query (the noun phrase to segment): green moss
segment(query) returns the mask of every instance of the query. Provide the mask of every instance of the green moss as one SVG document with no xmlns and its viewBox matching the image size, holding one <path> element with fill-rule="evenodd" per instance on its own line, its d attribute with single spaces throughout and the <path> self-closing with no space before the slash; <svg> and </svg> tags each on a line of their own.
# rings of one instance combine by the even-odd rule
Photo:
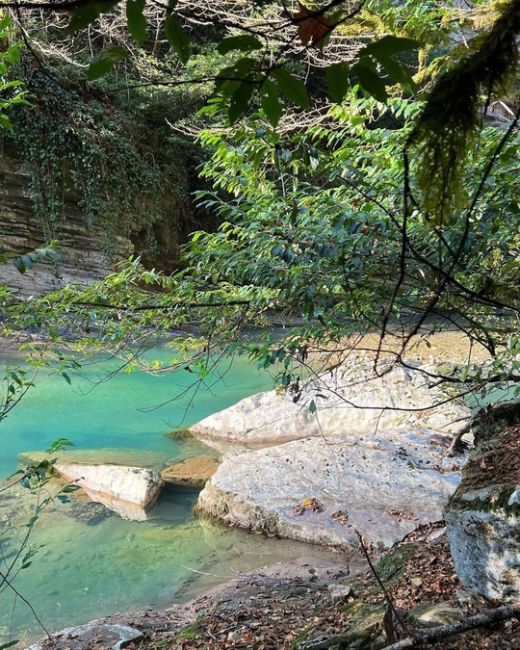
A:
<svg viewBox="0 0 520 650">
<path fill-rule="evenodd" d="M 443 225 L 456 209 L 466 205 L 466 195 L 464 184 L 464 174 L 467 156 L 476 142 L 476 137 L 482 122 L 480 106 L 482 94 L 499 96 L 504 95 L 514 82 L 518 62 L 517 35 L 520 28 L 520 9 L 517 2 L 508 2 L 501 5 L 501 12 L 492 29 L 472 40 L 467 53 L 439 77 L 418 120 L 409 140 L 409 144 L 416 146 L 415 156 L 421 159 L 416 174 L 416 180 L 423 193 L 423 208 L 438 225 Z"/>
<path fill-rule="evenodd" d="M 395 548 L 387 555 L 381 559 L 377 565 L 376 570 L 380 578 L 386 585 L 395 583 L 403 574 L 406 568 L 407 564 L 411 557 L 415 554 L 416 548 L 414 544 L 404 544 Z"/>
<path fill-rule="evenodd" d="M 493 499 L 481 499 L 477 498 L 470 500 L 465 500 L 453 498 L 450 502 L 450 509 L 457 510 L 468 510 L 494 514 L 500 517 L 511 517 L 520 518 L 520 505 L 516 503 L 509 506 L 509 500 L 515 489 L 508 488 L 495 496 Z"/>
<path fill-rule="evenodd" d="M 310 628 L 306 628 L 306 629 L 299 633 L 296 638 L 292 641 L 291 646 L 291 650 L 297 650 L 302 643 L 307 640 L 309 634 Z"/>
<path fill-rule="evenodd" d="M 30 105 L 12 110 L 13 131 L 0 133 L 0 139 L 10 157 L 22 163 L 27 174 L 27 193 L 34 215 L 39 219 L 45 240 L 60 239 L 63 221 L 74 208 L 79 208 L 87 228 L 102 228 L 106 253 L 113 254 L 117 247 L 117 237 L 122 235 L 133 239 L 143 259 L 158 260 L 166 270 L 175 269 L 178 243 L 192 227 L 188 225 L 194 209 L 190 194 L 193 171 L 192 153 L 186 144 L 165 130 L 166 121 L 175 122 L 184 112 L 181 99 L 168 89 L 147 94 L 135 92 L 123 100 L 120 93 L 110 87 L 107 80 L 96 84 L 87 82 L 83 71 L 79 75 L 76 67 L 50 55 L 44 62 L 61 83 L 50 85 L 47 73 L 22 65 L 12 73 L 24 81 Z M 167 247 L 167 255 L 158 256 L 159 246 Z"/>
<path fill-rule="evenodd" d="M 164 436 L 172 440 L 181 441 L 190 440 L 194 439 L 194 437 L 190 430 L 186 428 L 173 430 L 164 434 Z"/>
<path fill-rule="evenodd" d="M 169 641 L 172 642 L 178 641 L 193 640 L 199 636 L 203 630 L 203 624 L 201 620 L 197 620 L 184 628 L 179 632 L 172 637 Z"/>
<path fill-rule="evenodd" d="M 405 572 L 409 560 L 416 552 L 416 544 L 404 544 L 393 549 L 381 559 L 375 567 L 378 575 L 386 587 L 391 587 L 397 583 Z M 379 585 L 367 586 L 355 580 L 353 586 L 354 593 L 361 594 L 365 599 L 382 594 Z M 354 602 L 343 605 L 338 608 L 342 613 L 352 616 L 356 613 L 355 609 L 352 609 L 354 605 L 359 605 L 356 600 Z"/>
</svg>

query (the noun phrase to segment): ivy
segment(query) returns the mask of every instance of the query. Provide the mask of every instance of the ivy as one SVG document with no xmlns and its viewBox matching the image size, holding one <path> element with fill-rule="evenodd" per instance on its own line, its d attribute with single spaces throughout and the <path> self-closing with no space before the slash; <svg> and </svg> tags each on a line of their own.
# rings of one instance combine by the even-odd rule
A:
<svg viewBox="0 0 520 650">
<path fill-rule="evenodd" d="M 144 232 L 148 251 L 157 247 L 153 231 L 155 224 L 168 221 L 172 230 L 180 229 L 179 216 L 190 209 L 187 177 L 189 173 L 182 144 L 164 135 L 164 117 L 159 121 L 153 110 L 166 110 L 151 97 L 138 97 L 131 106 L 120 106 L 112 94 L 88 87 L 84 79 L 75 80 L 68 68 L 59 77 L 64 85 L 54 82 L 39 70 L 29 72 L 21 66 L 15 73 L 26 78 L 27 97 L 29 104 L 12 111 L 9 117 L 14 127 L 12 132 L 1 134 L 7 151 L 20 159 L 28 175 L 28 188 L 33 212 L 39 221 L 46 241 L 57 239 L 68 210 L 74 209 L 74 202 L 82 214 L 87 228 L 95 227 L 104 233 L 106 252 L 113 252 L 117 235 L 129 236 L 134 232 Z"/>
</svg>

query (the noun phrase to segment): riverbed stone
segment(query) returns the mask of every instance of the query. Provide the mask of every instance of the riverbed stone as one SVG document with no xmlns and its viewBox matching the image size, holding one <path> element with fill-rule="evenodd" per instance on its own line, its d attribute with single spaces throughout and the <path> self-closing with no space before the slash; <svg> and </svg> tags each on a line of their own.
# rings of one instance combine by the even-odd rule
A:
<svg viewBox="0 0 520 650">
<path fill-rule="evenodd" d="M 334 603 L 343 601 L 349 598 L 354 598 L 354 592 L 352 586 L 349 584 L 329 584 L 328 588 L 331 598 Z"/>
<path fill-rule="evenodd" d="M 90 526 L 97 525 L 109 517 L 114 516 L 114 513 L 102 503 L 77 499 L 71 499 L 68 508 L 64 508 L 64 514 L 68 515 L 75 520 L 79 522 Z"/>
<path fill-rule="evenodd" d="M 156 468 L 162 466 L 165 461 L 164 453 L 145 450 L 108 448 L 90 449 L 67 449 L 69 448 L 50 453 L 43 451 L 28 451 L 22 452 L 17 456 L 21 465 L 35 464 L 52 459 L 63 464 L 99 465 L 103 464 L 127 466 L 134 466 Z"/>
<path fill-rule="evenodd" d="M 433 368 L 405 368 L 382 362 L 379 376 L 375 376 L 372 361 L 355 359 L 346 366 L 303 383 L 301 398 L 295 403 L 292 394 L 275 391 L 262 392 L 246 398 L 224 410 L 209 416 L 189 429 L 196 438 L 222 452 L 237 451 L 266 447 L 312 436 L 353 434 L 358 435 L 375 435 L 379 430 L 407 430 L 425 428 L 449 434 L 460 429 L 471 416 L 471 410 L 460 401 L 446 401 L 449 397 L 424 374 Z"/>
<path fill-rule="evenodd" d="M 163 482 L 157 472 L 148 468 L 118 466 L 120 465 L 89 465 L 56 463 L 54 467 L 59 476 L 82 488 L 92 500 L 102 504 L 126 518 L 139 520 L 146 518 L 146 509 L 152 507 L 157 500 L 163 486 Z"/>
<path fill-rule="evenodd" d="M 520 509 L 516 496 L 520 491 L 520 403 L 504 405 L 496 410 L 490 422 L 488 414 L 484 413 L 476 425 L 475 446 L 463 471 L 463 480 L 450 502 L 445 514 L 448 537 L 457 574 L 468 591 L 491 600 L 520 605 Z"/>
<path fill-rule="evenodd" d="M 142 632 L 130 626 L 119 624 L 110 624 L 93 621 L 84 625 L 65 629 L 53 636 L 53 642 L 45 641 L 31 645 L 27 650 L 81 650 L 93 650 L 93 648 L 102 648 L 106 650 L 121 650 L 143 638 Z"/>
<path fill-rule="evenodd" d="M 187 459 L 179 463 L 174 464 L 164 469 L 161 473 L 162 480 L 167 484 L 175 486 L 187 487 L 202 488 L 216 471 L 219 465 L 218 460 L 214 457 L 206 455 L 202 455 Z"/>
<path fill-rule="evenodd" d="M 376 435 L 339 435 L 293 441 L 273 447 L 227 456 L 200 494 L 197 507 L 199 513 L 216 518 L 228 524 L 296 540 L 345 548 L 358 546 L 357 531 L 376 546 L 389 548 L 419 526 L 442 519 L 443 508 L 460 481 L 460 460 L 445 459 L 445 447 L 435 434 L 429 431 L 381 432 Z"/>
</svg>

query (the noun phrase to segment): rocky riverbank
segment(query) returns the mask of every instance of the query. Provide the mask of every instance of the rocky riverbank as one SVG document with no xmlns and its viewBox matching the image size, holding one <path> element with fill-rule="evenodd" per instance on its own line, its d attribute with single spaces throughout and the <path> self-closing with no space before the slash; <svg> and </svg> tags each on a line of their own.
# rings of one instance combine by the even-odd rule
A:
<svg viewBox="0 0 520 650">
<path fill-rule="evenodd" d="M 298 540 L 336 548 L 338 561 L 321 562 L 302 560 L 242 575 L 184 605 L 176 605 L 162 612 L 151 610 L 133 615 L 111 617 L 59 634 L 57 648 L 80 650 L 87 648 L 201 648 L 316 649 L 326 647 L 377 650 L 422 628 L 458 621 L 486 607 L 470 580 L 461 576 L 474 594 L 464 590 L 455 572 L 441 518 L 450 499 L 449 517 L 468 485 L 459 487 L 465 455 L 451 459 L 447 453 L 452 434 L 468 425 L 473 413 L 430 382 L 428 368 L 390 368 L 380 378 L 368 377 L 368 365 L 359 362 L 355 368 L 341 368 L 337 373 L 309 380 L 302 391 L 302 404 L 295 404 L 289 396 L 273 391 L 251 397 L 195 425 L 190 432 L 225 455 L 217 469 L 212 458 L 204 460 L 206 486 L 199 495 L 197 510 L 203 515 L 268 536 Z M 478 633 L 460 645 L 458 641 L 442 642 L 438 648 L 515 648 L 515 625 L 504 623 L 499 637 Z M 183 481 L 199 471 L 201 463 L 188 461 L 166 472 Z M 374 561 L 381 559 L 375 571 L 359 572 L 363 558 L 353 559 L 360 549 Z M 328 392 L 323 410 L 310 408 L 313 399 Z M 482 461 L 482 437 L 469 465 Z M 508 497 L 517 494 L 508 480 Z M 517 566 L 509 566 L 517 578 Z M 337 638 L 333 643 L 319 639 Z M 453 521 L 450 536 L 453 546 Z"/>
<path fill-rule="evenodd" d="M 151 609 L 132 614 L 116 615 L 62 632 L 53 640 L 31 646 L 31 650 L 114 650 L 125 647 L 131 650 L 193 650 L 197 649 L 214 650 L 301 650 L 320 647 L 324 639 L 339 638 L 343 639 L 327 647 L 372 650 L 385 647 L 395 638 L 438 625 L 457 622 L 478 611 L 485 611 L 485 604 L 463 590 L 455 574 L 442 522 L 417 530 L 377 563 L 376 570 L 406 630 L 400 628 L 398 620 L 390 614 L 388 604 L 372 571 L 362 568 L 362 559 L 347 564 L 345 555 L 339 553 L 334 561 L 317 563 L 307 558 L 238 575 L 229 582 L 202 594 L 185 604 L 179 604 L 161 611 Z M 509 621 L 490 630 L 478 631 L 436 645 L 437 650 L 515 650 L 520 627 L 518 623 Z"/>
</svg>

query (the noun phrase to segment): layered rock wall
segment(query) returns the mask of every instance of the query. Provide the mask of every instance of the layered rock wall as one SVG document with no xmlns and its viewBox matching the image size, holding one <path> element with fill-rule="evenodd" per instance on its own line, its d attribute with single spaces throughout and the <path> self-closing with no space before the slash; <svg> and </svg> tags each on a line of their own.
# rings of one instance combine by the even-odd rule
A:
<svg viewBox="0 0 520 650">
<path fill-rule="evenodd" d="M 84 286 L 94 280 L 101 279 L 110 272 L 114 261 L 127 257 L 135 251 L 129 238 L 117 236 L 113 244 L 113 252 L 110 256 L 105 252 L 106 244 L 101 225 L 88 229 L 85 218 L 73 196 L 63 196 L 63 220 L 57 225 L 56 236 L 60 243 L 57 262 L 39 264 L 37 268 L 28 271 L 22 276 L 12 264 L 0 265 L 0 284 L 6 284 L 19 296 L 39 295 L 60 288 L 72 281 Z M 0 248 L 12 252 L 23 254 L 31 251 L 45 244 L 49 238 L 44 226 L 34 214 L 29 189 L 29 176 L 13 157 L 3 155 L 0 173 Z"/>
</svg>

